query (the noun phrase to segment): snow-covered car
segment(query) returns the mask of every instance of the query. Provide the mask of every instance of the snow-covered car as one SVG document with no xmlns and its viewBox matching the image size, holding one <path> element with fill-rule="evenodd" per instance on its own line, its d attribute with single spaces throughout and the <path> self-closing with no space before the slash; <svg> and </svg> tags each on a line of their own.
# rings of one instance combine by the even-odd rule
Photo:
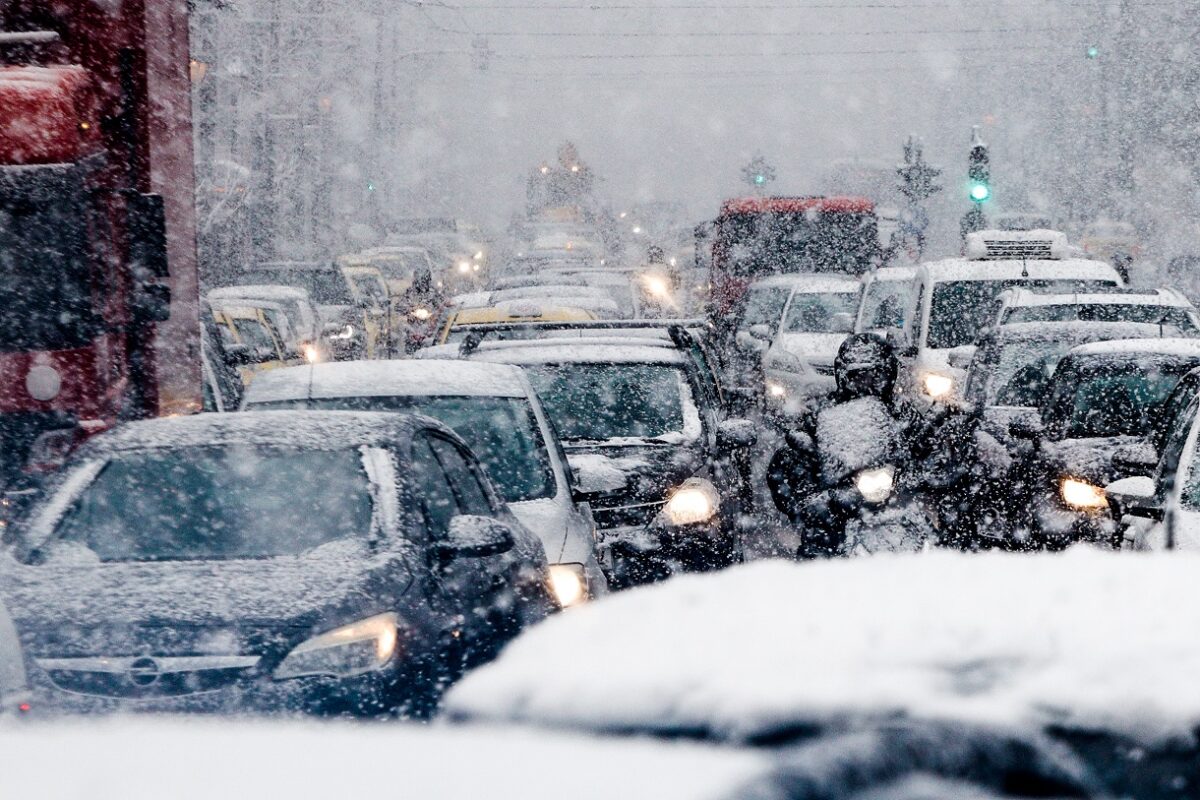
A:
<svg viewBox="0 0 1200 800">
<path fill-rule="evenodd" d="M 321 332 L 321 324 L 317 310 L 306 289 L 298 286 L 272 285 L 240 285 L 215 288 L 208 291 L 206 296 L 211 304 L 219 305 L 230 303 L 237 306 L 241 300 L 255 300 L 279 304 L 288 318 L 289 327 L 294 336 L 290 344 L 298 347 L 316 342 Z"/>
<path fill-rule="evenodd" d="M 767 400 L 776 408 L 791 409 L 810 396 L 830 391 L 834 388 L 833 362 L 845 337 L 853 331 L 861 300 L 863 286 L 859 279 L 829 275 L 791 275 L 792 289 L 780 319 L 777 333 L 762 358 Z"/>
<path fill-rule="evenodd" d="M 734 332 L 731 351 L 726 354 L 727 379 L 732 383 L 749 391 L 757 399 L 763 391 L 762 368 L 763 354 L 778 333 L 782 316 L 795 284 L 794 276 L 780 275 L 754 281 L 747 289 L 744 306 Z"/>
<path fill-rule="evenodd" d="M 1062 358 L 1044 391 L 1037 420 L 1016 419 L 1009 425 L 1012 437 L 1032 441 L 1032 447 L 1022 449 L 1007 484 L 1018 505 L 1028 509 L 1028 520 L 1015 531 L 1018 543 L 1036 547 L 1061 547 L 1080 540 L 1111 542 L 1116 533 L 1104 487 L 1121 476 L 1112 456 L 1122 447 L 1137 443 L 1150 434 L 1156 413 L 1184 375 L 1200 365 L 1200 339 L 1168 338 L 1102 341 L 1076 346 Z"/>
<path fill-rule="evenodd" d="M 447 427 L 427 417 L 375 413 L 284 411 L 249 414 L 218 414 L 130 423 L 94 439 L 77 453 L 25 517 L 13 553 L 0 559 L 0 591 L 22 635 L 37 706 L 75 711 L 197 711 L 424 715 L 432 712 L 442 689 L 465 669 L 488 660 L 522 629 L 555 609 L 542 545 L 506 508 L 463 441 Z"/>
<path fill-rule="evenodd" d="M 26 712 L 30 709 L 28 684 L 22 646 L 16 629 L 3 603 L 0 603 L 0 719 L 7 715 Z"/>
<path fill-rule="evenodd" d="M 903 327 L 903 315 L 911 305 L 911 296 L 916 269 L 911 267 L 882 267 L 871 272 L 862 279 L 864 285 L 862 299 L 855 322 L 855 332 L 871 332 L 884 336 Z"/>
<path fill-rule="evenodd" d="M 967 256 L 922 264 L 916 272 L 910 306 L 895 337 L 909 367 L 904 380 L 934 400 L 949 400 L 962 390 L 963 371 L 973 356 L 975 343 L 982 330 L 996 320 L 998 295 L 1006 289 L 1021 287 L 1059 292 L 1096 292 L 1124 285 L 1118 273 L 1108 264 L 1071 257 L 1073 252 L 1062 233 L 1051 231 L 1010 232 L 988 231 L 967 236 Z"/>
<path fill-rule="evenodd" d="M 1200 336 L 1200 314 L 1189 300 L 1176 290 L 1168 289 L 1114 291 L 1090 294 L 1051 294 L 1024 289 L 1012 289 L 1000 294 L 996 325 L 1024 322 L 1124 322 L 1160 325 L 1165 336 Z"/>
<path fill-rule="evenodd" d="M 1037 419 L 1039 406 L 1059 361 L 1075 346 L 1099 341 L 1160 337 L 1159 326 L 1128 323 L 1090 322 L 1018 322 L 990 329 L 978 342 L 977 349 L 967 370 L 964 398 L 976 412 L 982 414 L 984 424 L 990 433 L 1000 439 L 1008 438 L 1010 424 L 1016 418 Z"/>
<path fill-rule="evenodd" d="M 525 724 L 558 730 L 700 739 L 733 748 L 767 748 L 785 763 L 825 763 L 842 782 L 839 791 L 819 790 L 799 781 L 791 797 L 857 797 L 863 786 L 913 775 L 978 783 L 991 796 L 1171 798 L 1187 796 L 1200 782 L 1200 747 L 1194 734 L 1200 724 L 1200 645 L 1192 633 L 1200 623 L 1200 555 L 1154 554 L 1136 557 L 1080 548 L 1063 554 L 933 553 L 800 563 L 765 560 L 712 575 L 688 576 L 645 591 L 628 593 L 536 627 L 449 692 L 445 708 L 450 720 Z"/>
<path fill-rule="evenodd" d="M 553 588 L 561 605 L 567 607 L 607 592 L 607 581 L 595 557 L 594 525 L 585 507 L 579 508 L 572 498 L 570 469 L 536 392 L 520 368 L 508 365 L 434 360 L 395 360 L 328 364 L 277 370 L 255 381 L 247 393 L 243 409 L 250 411 L 290 409 L 380 411 L 427 415 L 444 423 L 460 434 L 486 468 L 496 488 L 514 515 L 540 538 L 548 558 Z"/>
<path fill-rule="evenodd" d="M 756 441 L 752 422 L 726 419 L 716 379 L 698 354 L 701 346 L 681 328 L 668 335 L 617 336 L 598 328 L 585 330 L 588 336 L 481 342 L 461 351 L 470 360 L 523 366 L 559 436 L 579 479 L 578 496 L 590 504 L 603 550 L 611 554 L 614 585 L 626 585 L 664 577 L 672 571 L 708 569 L 727 565 L 741 558 L 743 527 L 750 495 L 747 470 L 739 456 Z M 446 347 L 424 351 L 432 357 L 447 355 Z"/>
</svg>

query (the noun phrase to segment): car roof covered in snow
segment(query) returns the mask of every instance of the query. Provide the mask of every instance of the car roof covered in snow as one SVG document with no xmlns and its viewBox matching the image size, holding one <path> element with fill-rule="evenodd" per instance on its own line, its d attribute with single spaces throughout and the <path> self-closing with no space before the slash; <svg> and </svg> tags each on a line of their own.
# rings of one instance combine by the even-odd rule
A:
<svg viewBox="0 0 1200 800">
<path fill-rule="evenodd" d="M 434 427 L 448 433 L 450 429 L 429 418 L 395 413 L 299 410 L 295 411 L 266 411 L 251 413 L 217 413 L 129 422 L 93 439 L 80 451 L 81 455 L 101 455 L 120 451 L 153 448 L 179 448 L 244 444 L 319 449 L 337 449 L 362 445 L 380 444 L 407 440 L 416 429 Z"/>
<path fill-rule="evenodd" d="M 858 279 L 835 275 L 804 273 L 796 274 L 777 275 L 754 281 L 751 288 L 767 287 L 789 288 L 798 293 L 855 293 L 861 291 L 861 284 Z"/>
<path fill-rule="evenodd" d="M 686 356 L 669 340 L 597 337 L 593 338 L 552 338 L 528 340 L 485 341 L 468 357 L 475 360 L 521 365 L 552 363 L 639 363 L 684 364 Z"/>
<path fill-rule="evenodd" d="M 267 371 L 257 376 L 246 391 L 246 405 L 287 400 L 315 398 L 398 396 L 455 396 L 526 397 L 531 390 L 520 368 L 506 365 L 444 360 L 407 360 L 350 361 L 291 367 Z"/>
<path fill-rule="evenodd" d="M 1045 260 L 998 260 L 986 261 L 956 258 L 922 264 L 917 271 L 931 282 L 990 281 L 997 280 L 1071 280 L 1108 281 L 1115 285 L 1121 285 L 1120 276 L 1112 266 L 1103 262 L 1083 259 Z"/>
<path fill-rule="evenodd" d="M 1007 307 L 1066 305 L 1138 305 L 1172 307 L 1191 307 L 1192 303 L 1181 293 L 1173 289 L 1162 288 L 1153 290 L 1075 293 L 1047 293 L 1024 288 L 1016 288 L 1009 291 L 1004 297 Z"/>
<path fill-rule="evenodd" d="M 1068 355 L 1075 357 L 1087 357 L 1109 355 L 1158 355 L 1188 357 L 1200 357 L 1200 338 L 1187 338 L 1169 337 L 1167 338 L 1123 339 L 1090 343 L 1073 348 Z"/>
<path fill-rule="evenodd" d="M 308 291 L 301 287 L 271 284 L 253 284 L 249 285 L 228 286 L 211 289 L 205 296 L 210 300 L 223 300 L 253 298 L 259 298 L 278 301 L 287 300 L 298 300 L 311 301 Z"/>
<path fill-rule="evenodd" d="M 496 661 L 468 675 L 446 698 L 451 718 L 518 721 L 550 726 L 671 734 L 686 731 L 721 740 L 745 741 L 840 720 L 933 719 L 1000 725 L 1035 734 L 1052 726 L 1086 731 L 1105 730 L 1152 743 L 1177 734 L 1189 739 L 1200 720 L 1200 642 L 1192 633 L 1200 626 L 1200 555 L 1185 552 L 1133 555 L 1078 549 L 1059 554 L 955 553 L 944 551 L 810 562 L 762 561 L 707 575 L 683 576 L 656 586 L 614 596 L 544 622 L 508 646 Z"/>
<path fill-rule="evenodd" d="M 902 282 L 911 281 L 915 276 L 917 271 L 915 267 L 880 267 L 863 276 L 863 281 L 896 282 Z"/>
</svg>

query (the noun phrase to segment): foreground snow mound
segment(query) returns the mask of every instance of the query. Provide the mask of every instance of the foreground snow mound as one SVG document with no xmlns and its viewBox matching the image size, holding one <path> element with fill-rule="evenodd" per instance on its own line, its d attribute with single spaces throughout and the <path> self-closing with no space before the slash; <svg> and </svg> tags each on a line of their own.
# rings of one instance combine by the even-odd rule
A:
<svg viewBox="0 0 1200 800">
<path fill-rule="evenodd" d="M 609 598 L 545 622 L 509 646 L 497 662 L 467 677 L 448 697 L 449 712 L 457 718 L 528 721 L 593 729 L 693 730 L 728 739 L 742 739 L 807 722 L 898 714 L 1039 729 L 1048 724 L 1104 728 L 1148 742 L 1189 733 L 1200 721 L 1200 580 L 1200 554 L 1128 555 L 1079 549 L 1058 555 L 932 553 L 810 563 L 760 562 L 709 576 L 691 576 Z"/>
<path fill-rule="evenodd" d="M 694 744 L 602 740 L 487 727 L 454 729 L 413 726 L 371 726 L 334 723 L 264 723 L 162 719 L 64 725 L 27 725 L 0 731 L 0 752 L 5 753 L 5 768 L 0 776 L 0 796 L 7 798 L 130 800 L 168 797 L 177 800 L 254 797 L 311 800 L 334 798 L 421 798 L 525 800 L 563 796 L 566 786 L 572 799 L 712 800 L 744 796 L 744 787 L 767 772 L 767 761 L 758 755 Z M 63 754 L 71 753 L 71 769 L 63 769 Z"/>
</svg>

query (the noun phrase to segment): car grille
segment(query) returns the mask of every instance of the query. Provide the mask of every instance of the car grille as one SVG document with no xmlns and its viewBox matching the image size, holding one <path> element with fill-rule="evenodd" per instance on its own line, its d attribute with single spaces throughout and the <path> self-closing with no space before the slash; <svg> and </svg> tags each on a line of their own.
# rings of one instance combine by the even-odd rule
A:
<svg viewBox="0 0 1200 800">
<path fill-rule="evenodd" d="M 256 675 L 260 656 L 182 656 L 162 657 L 146 655 L 129 657 L 41 658 L 34 661 L 58 688 L 68 692 L 108 697 L 139 698 L 173 697 L 218 690 L 234 684 L 244 678 Z"/>
</svg>

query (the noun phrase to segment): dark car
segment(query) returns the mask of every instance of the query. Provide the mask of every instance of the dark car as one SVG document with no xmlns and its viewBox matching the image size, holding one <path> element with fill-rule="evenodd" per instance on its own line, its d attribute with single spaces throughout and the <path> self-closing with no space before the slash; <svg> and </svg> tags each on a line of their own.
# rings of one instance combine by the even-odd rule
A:
<svg viewBox="0 0 1200 800">
<path fill-rule="evenodd" d="M 752 503 L 745 454 L 756 438 L 749 421 L 726 419 L 716 380 L 698 342 L 687 336 L 646 329 L 623 337 L 595 329 L 590 336 L 483 342 L 467 353 L 471 359 L 519 365 L 525 369 L 561 439 L 578 479 L 578 494 L 591 505 L 603 549 L 611 554 L 612 584 L 622 587 L 665 577 L 675 571 L 698 571 L 726 566 L 742 558 L 742 526 Z M 447 355 L 440 347 L 429 353 Z"/>
<path fill-rule="evenodd" d="M 79 452 L 24 518 L 11 556 L 0 559 L 0 586 L 26 646 L 35 696 L 46 706 L 83 711 L 119 710 L 305 712 L 361 715 L 430 713 L 442 688 L 468 668 L 489 659 L 520 630 L 555 607 L 547 592 L 545 555 L 539 542 L 510 515 L 473 455 L 450 429 L 424 416 L 344 412 L 265 412 L 252 415 L 206 415 L 129 424 L 95 439 Z"/>
<path fill-rule="evenodd" d="M 1059 364 L 1042 397 L 1037 421 L 1017 420 L 1012 423 L 1012 436 L 1029 441 L 1029 446 L 1017 449 L 1017 460 L 1008 482 L 1019 505 L 1029 510 L 1026 521 L 1016 533 L 1017 545 L 1039 547 L 1061 547 L 1079 540 L 1113 542 L 1116 534 L 1103 486 L 1122 476 L 1113 454 L 1151 434 L 1165 402 L 1183 375 L 1200 365 L 1200 340 L 1167 338 L 1100 342 L 1075 347 Z"/>
</svg>

